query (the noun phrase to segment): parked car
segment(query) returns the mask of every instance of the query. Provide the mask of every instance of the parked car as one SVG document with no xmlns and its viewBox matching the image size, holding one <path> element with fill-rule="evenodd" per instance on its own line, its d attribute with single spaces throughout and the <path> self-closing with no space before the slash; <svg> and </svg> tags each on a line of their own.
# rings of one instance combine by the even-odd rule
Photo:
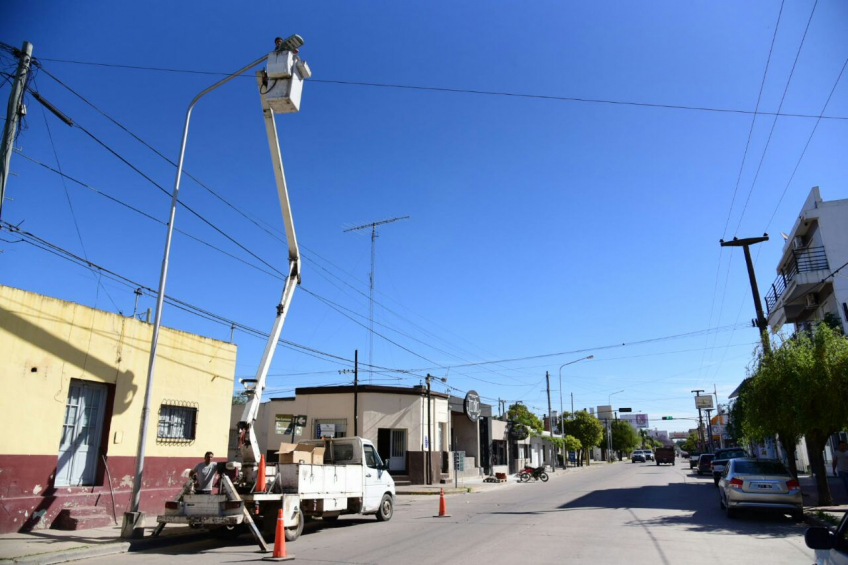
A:
<svg viewBox="0 0 848 565">
<path fill-rule="evenodd" d="M 718 485 L 721 475 L 728 460 L 735 458 L 746 458 L 749 456 L 743 448 L 735 447 L 717 450 L 711 464 L 712 473 L 715 485 Z"/>
<path fill-rule="evenodd" d="M 734 518 L 739 510 L 746 509 L 767 510 L 790 514 L 793 520 L 800 522 L 803 518 L 803 501 L 799 483 L 778 460 L 760 460 L 748 458 L 739 458 L 729 460 L 723 471 L 719 484 L 719 501 L 728 518 Z"/>
<path fill-rule="evenodd" d="M 646 461 L 654 461 L 655 457 L 653 451 L 649 449 L 644 449 L 643 452 L 646 458 Z"/>
<path fill-rule="evenodd" d="M 690 469 L 692 469 L 696 467 L 698 463 L 700 452 L 690 452 L 689 461 Z"/>
<path fill-rule="evenodd" d="M 714 455 L 710 453 L 705 453 L 700 455 L 697 464 L 696 471 L 699 476 L 704 474 L 708 474 L 711 472 L 710 465 Z"/>
<path fill-rule="evenodd" d="M 631 461 L 632 463 L 641 462 L 646 462 L 646 459 L 644 453 L 640 450 L 634 450 L 631 454 Z"/>
<path fill-rule="evenodd" d="M 848 565 L 848 513 L 846 513 L 835 531 L 825 527 L 812 527 L 807 529 L 805 533 L 805 542 L 808 547 L 815 550 L 816 556 L 816 563 L 822 565 Z"/>
<path fill-rule="evenodd" d="M 689 452 L 685 451 L 680 451 L 680 456 L 685 459 L 689 459 L 690 457 L 690 456 Z"/>
</svg>

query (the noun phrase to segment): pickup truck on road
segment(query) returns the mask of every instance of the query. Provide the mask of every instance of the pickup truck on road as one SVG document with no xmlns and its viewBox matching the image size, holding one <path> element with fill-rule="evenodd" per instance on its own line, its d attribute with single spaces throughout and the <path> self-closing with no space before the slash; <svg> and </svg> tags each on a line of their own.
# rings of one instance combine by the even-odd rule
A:
<svg viewBox="0 0 848 565">
<path fill-rule="evenodd" d="M 171 523 L 186 524 L 211 528 L 218 537 L 233 537 L 248 531 L 249 519 L 244 519 L 247 510 L 267 543 L 273 543 L 278 513 L 282 508 L 286 541 L 294 541 L 302 534 L 305 517 L 320 518 L 329 522 L 344 514 L 372 514 L 379 521 L 391 520 L 396 495 L 394 482 L 388 471 L 388 464 L 381 461 L 372 442 L 359 437 L 344 438 L 301 442 L 298 446 L 326 447 L 321 461 L 303 460 L 295 452 L 295 462 L 266 465 L 266 484 L 264 489 L 257 488 L 239 493 L 227 475 L 222 473 L 220 494 L 183 494 L 176 501 L 167 502 L 165 512 L 156 519 L 160 525 Z M 228 467 L 238 469 L 230 463 Z"/>
</svg>

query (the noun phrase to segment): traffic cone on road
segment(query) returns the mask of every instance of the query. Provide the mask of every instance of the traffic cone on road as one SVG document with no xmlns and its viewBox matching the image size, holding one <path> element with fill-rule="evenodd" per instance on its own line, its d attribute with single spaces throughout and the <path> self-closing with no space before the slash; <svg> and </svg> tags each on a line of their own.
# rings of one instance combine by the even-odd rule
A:
<svg viewBox="0 0 848 565">
<path fill-rule="evenodd" d="M 266 488 L 266 478 L 265 467 L 266 467 L 264 454 L 260 456 L 260 460 L 257 473 L 257 478 L 256 483 L 254 487 L 254 493 L 260 493 L 265 492 Z"/>
<path fill-rule="evenodd" d="M 451 517 L 447 513 L 446 506 L 446 502 L 443 487 L 440 491 L 439 514 L 433 517 Z"/>
<path fill-rule="evenodd" d="M 278 516 L 276 526 L 276 530 L 273 553 L 271 557 L 264 557 L 263 560 L 270 561 L 279 561 L 292 560 L 296 557 L 287 555 L 285 537 L 285 530 L 283 512 L 281 508 L 278 512 Z"/>
</svg>

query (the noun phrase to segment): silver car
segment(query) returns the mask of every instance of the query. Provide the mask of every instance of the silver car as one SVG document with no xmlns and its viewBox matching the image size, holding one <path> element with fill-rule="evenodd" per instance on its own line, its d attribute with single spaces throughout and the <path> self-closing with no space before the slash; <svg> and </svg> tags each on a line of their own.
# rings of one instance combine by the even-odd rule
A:
<svg viewBox="0 0 848 565">
<path fill-rule="evenodd" d="M 790 474 L 780 461 L 745 458 L 729 460 L 723 471 L 718 485 L 720 506 L 724 508 L 728 518 L 734 518 L 740 510 L 747 509 L 769 510 L 791 515 L 794 520 L 800 522 L 803 518 L 803 504 L 800 484 Z"/>
</svg>

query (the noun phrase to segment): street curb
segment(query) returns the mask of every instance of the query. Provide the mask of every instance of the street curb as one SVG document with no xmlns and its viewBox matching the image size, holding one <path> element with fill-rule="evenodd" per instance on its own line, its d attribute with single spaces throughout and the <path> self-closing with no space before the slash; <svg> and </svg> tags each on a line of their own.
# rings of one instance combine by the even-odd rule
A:
<svg viewBox="0 0 848 565">
<path fill-rule="evenodd" d="M 90 546 L 85 546 L 48 553 L 44 553 L 5 559 L 0 559 L 0 564 L 7 564 L 50 565 L 118 554 L 138 552 L 209 539 L 209 533 L 205 529 L 181 534 L 175 534 L 155 538 L 149 537 L 131 541 L 120 541 Z"/>
<path fill-rule="evenodd" d="M 828 522 L 817 517 L 812 514 L 805 511 L 804 514 L 804 521 L 811 526 L 816 527 L 824 527 L 830 530 L 835 530 L 836 526 Z"/>
</svg>

